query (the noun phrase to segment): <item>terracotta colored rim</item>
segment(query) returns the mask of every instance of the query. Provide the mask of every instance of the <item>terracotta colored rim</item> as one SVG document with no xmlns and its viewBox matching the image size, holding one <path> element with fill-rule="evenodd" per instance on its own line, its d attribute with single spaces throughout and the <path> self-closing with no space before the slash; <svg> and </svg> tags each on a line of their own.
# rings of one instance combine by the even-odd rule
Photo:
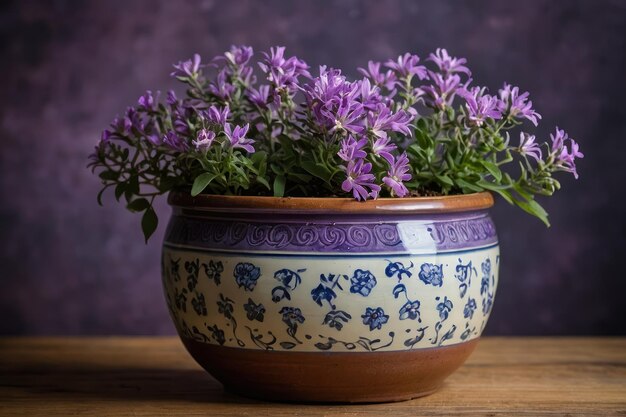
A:
<svg viewBox="0 0 626 417">
<path fill-rule="evenodd" d="M 196 209 L 206 211 L 284 211 L 293 212 L 362 214 L 375 213 L 413 214 L 418 213 L 444 213 L 468 211 L 487 209 L 493 206 L 494 202 L 492 194 L 488 192 L 458 195 L 431 197 L 385 198 L 360 202 L 350 198 L 271 197 L 263 196 L 239 196 L 201 195 L 194 197 L 185 192 L 171 192 L 168 199 L 169 204 L 176 207 Z"/>
</svg>

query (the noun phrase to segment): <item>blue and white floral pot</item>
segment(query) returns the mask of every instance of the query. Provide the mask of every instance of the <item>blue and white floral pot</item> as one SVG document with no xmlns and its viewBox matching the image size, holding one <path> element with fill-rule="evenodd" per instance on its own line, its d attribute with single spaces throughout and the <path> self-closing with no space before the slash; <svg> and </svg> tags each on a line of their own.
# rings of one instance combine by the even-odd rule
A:
<svg viewBox="0 0 626 417">
<path fill-rule="evenodd" d="M 445 197 L 382 199 L 360 203 L 346 199 L 201 196 L 194 198 L 182 193 L 172 193 L 169 200 L 173 210 L 163 248 L 163 283 L 168 306 L 181 339 L 194 358 L 229 390 L 248 396 L 283 401 L 350 402 L 373 402 L 402 400 L 430 394 L 469 356 L 485 326 L 492 308 L 498 279 L 499 250 L 495 228 L 487 210 L 494 203 L 490 193 Z"/>
</svg>

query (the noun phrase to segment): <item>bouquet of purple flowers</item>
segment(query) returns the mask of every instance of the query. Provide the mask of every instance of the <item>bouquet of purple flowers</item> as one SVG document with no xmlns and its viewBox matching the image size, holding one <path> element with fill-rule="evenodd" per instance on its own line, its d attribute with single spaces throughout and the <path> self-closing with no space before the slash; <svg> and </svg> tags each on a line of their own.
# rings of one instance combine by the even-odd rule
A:
<svg viewBox="0 0 626 417">
<path fill-rule="evenodd" d="M 162 102 L 159 93 L 147 92 L 103 133 L 89 164 L 103 182 L 102 192 L 113 187 L 116 200 L 125 199 L 128 209 L 143 213 L 142 225 L 146 240 L 156 229 L 157 217 L 152 207 L 155 197 L 173 190 L 186 190 L 195 196 L 201 193 L 227 195 L 334 197 L 351 196 L 358 200 L 428 195 L 443 195 L 491 191 L 548 223 L 546 211 L 535 201 L 535 195 L 551 195 L 561 186 L 552 174 L 563 170 L 577 176 L 575 160 L 583 157 L 576 142 L 558 127 L 547 141 L 540 142 L 520 127 L 527 121 L 536 126 L 541 117 L 533 108 L 528 93 L 506 83 L 494 96 L 484 87 L 472 85 L 471 73 L 464 58 L 451 57 L 445 49 L 438 49 L 422 62 L 418 56 L 409 53 L 383 63 L 369 61 L 367 68 L 359 68 L 362 79 L 351 80 L 339 70 L 322 66 L 316 71 L 296 56 L 285 56 L 285 47 L 270 48 L 254 66 L 252 47 L 236 46 L 205 64 L 198 55 L 174 66 L 173 76 L 188 87 L 183 99 L 170 90 Z"/>
</svg>

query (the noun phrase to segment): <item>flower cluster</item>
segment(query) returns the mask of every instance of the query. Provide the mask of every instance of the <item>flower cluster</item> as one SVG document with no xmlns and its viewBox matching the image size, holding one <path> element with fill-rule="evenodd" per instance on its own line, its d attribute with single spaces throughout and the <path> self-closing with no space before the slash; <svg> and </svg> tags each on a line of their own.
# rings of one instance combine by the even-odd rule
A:
<svg viewBox="0 0 626 417">
<path fill-rule="evenodd" d="M 255 62 L 252 47 L 234 45 L 230 50 L 206 63 L 199 55 L 175 65 L 171 75 L 188 87 L 182 99 L 170 90 L 162 101 L 160 93 L 149 91 L 103 132 L 89 165 L 100 174 L 105 189 L 113 188 L 116 199 L 124 198 L 130 210 L 144 213 L 142 223 L 146 237 L 154 231 L 157 221 L 152 205 L 155 197 L 174 189 L 189 190 L 190 194 L 209 193 L 215 194 L 331 197 L 349 195 L 359 200 L 383 197 L 399 197 L 492 191 L 547 222 L 547 214 L 535 200 L 535 195 L 551 195 L 561 186 L 552 174 L 563 171 L 578 177 L 576 161 L 583 156 L 577 143 L 558 127 L 546 142 L 522 128 L 524 122 L 536 127 L 541 119 L 526 91 L 507 83 L 494 95 L 485 87 L 472 85 L 471 72 L 464 58 L 453 57 L 444 49 L 438 49 L 424 60 L 410 52 L 384 62 L 369 61 L 366 68 L 358 68 L 361 78 L 349 79 L 341 70 L 322 66 L 314 72 L 305 61 L 287 54 L 284 47 L 273 47 Z M 511 132 L 520 139 L 511 141 Z"/>
</svg>

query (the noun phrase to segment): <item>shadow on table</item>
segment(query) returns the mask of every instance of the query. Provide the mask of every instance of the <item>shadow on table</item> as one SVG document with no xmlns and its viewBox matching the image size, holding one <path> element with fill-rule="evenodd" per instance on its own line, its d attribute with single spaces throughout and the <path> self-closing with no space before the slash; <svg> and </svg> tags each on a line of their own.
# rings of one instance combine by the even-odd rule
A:
<svg viewBox="0 0 626 417">
<path fill-rule="evenodd" d="M 256 401 L 225 392 L 222 386 L 205 371 L 198 369 L 190 369 L 186 370 L 176 369 L 107 368 L 103 369 L 82 366 L 47 369 L 43 366 L 40 370 L 31 365 L 26 369 L 12 369 L 7 373 L 0 374 L 0 386 L 18 396 L 36 395 L 38 399 L 51 401 L 58 400 L 82 400 L 157 401 L 170 402 L 185 401 L 215 403 L 256 403 Z"/>
</svg>

